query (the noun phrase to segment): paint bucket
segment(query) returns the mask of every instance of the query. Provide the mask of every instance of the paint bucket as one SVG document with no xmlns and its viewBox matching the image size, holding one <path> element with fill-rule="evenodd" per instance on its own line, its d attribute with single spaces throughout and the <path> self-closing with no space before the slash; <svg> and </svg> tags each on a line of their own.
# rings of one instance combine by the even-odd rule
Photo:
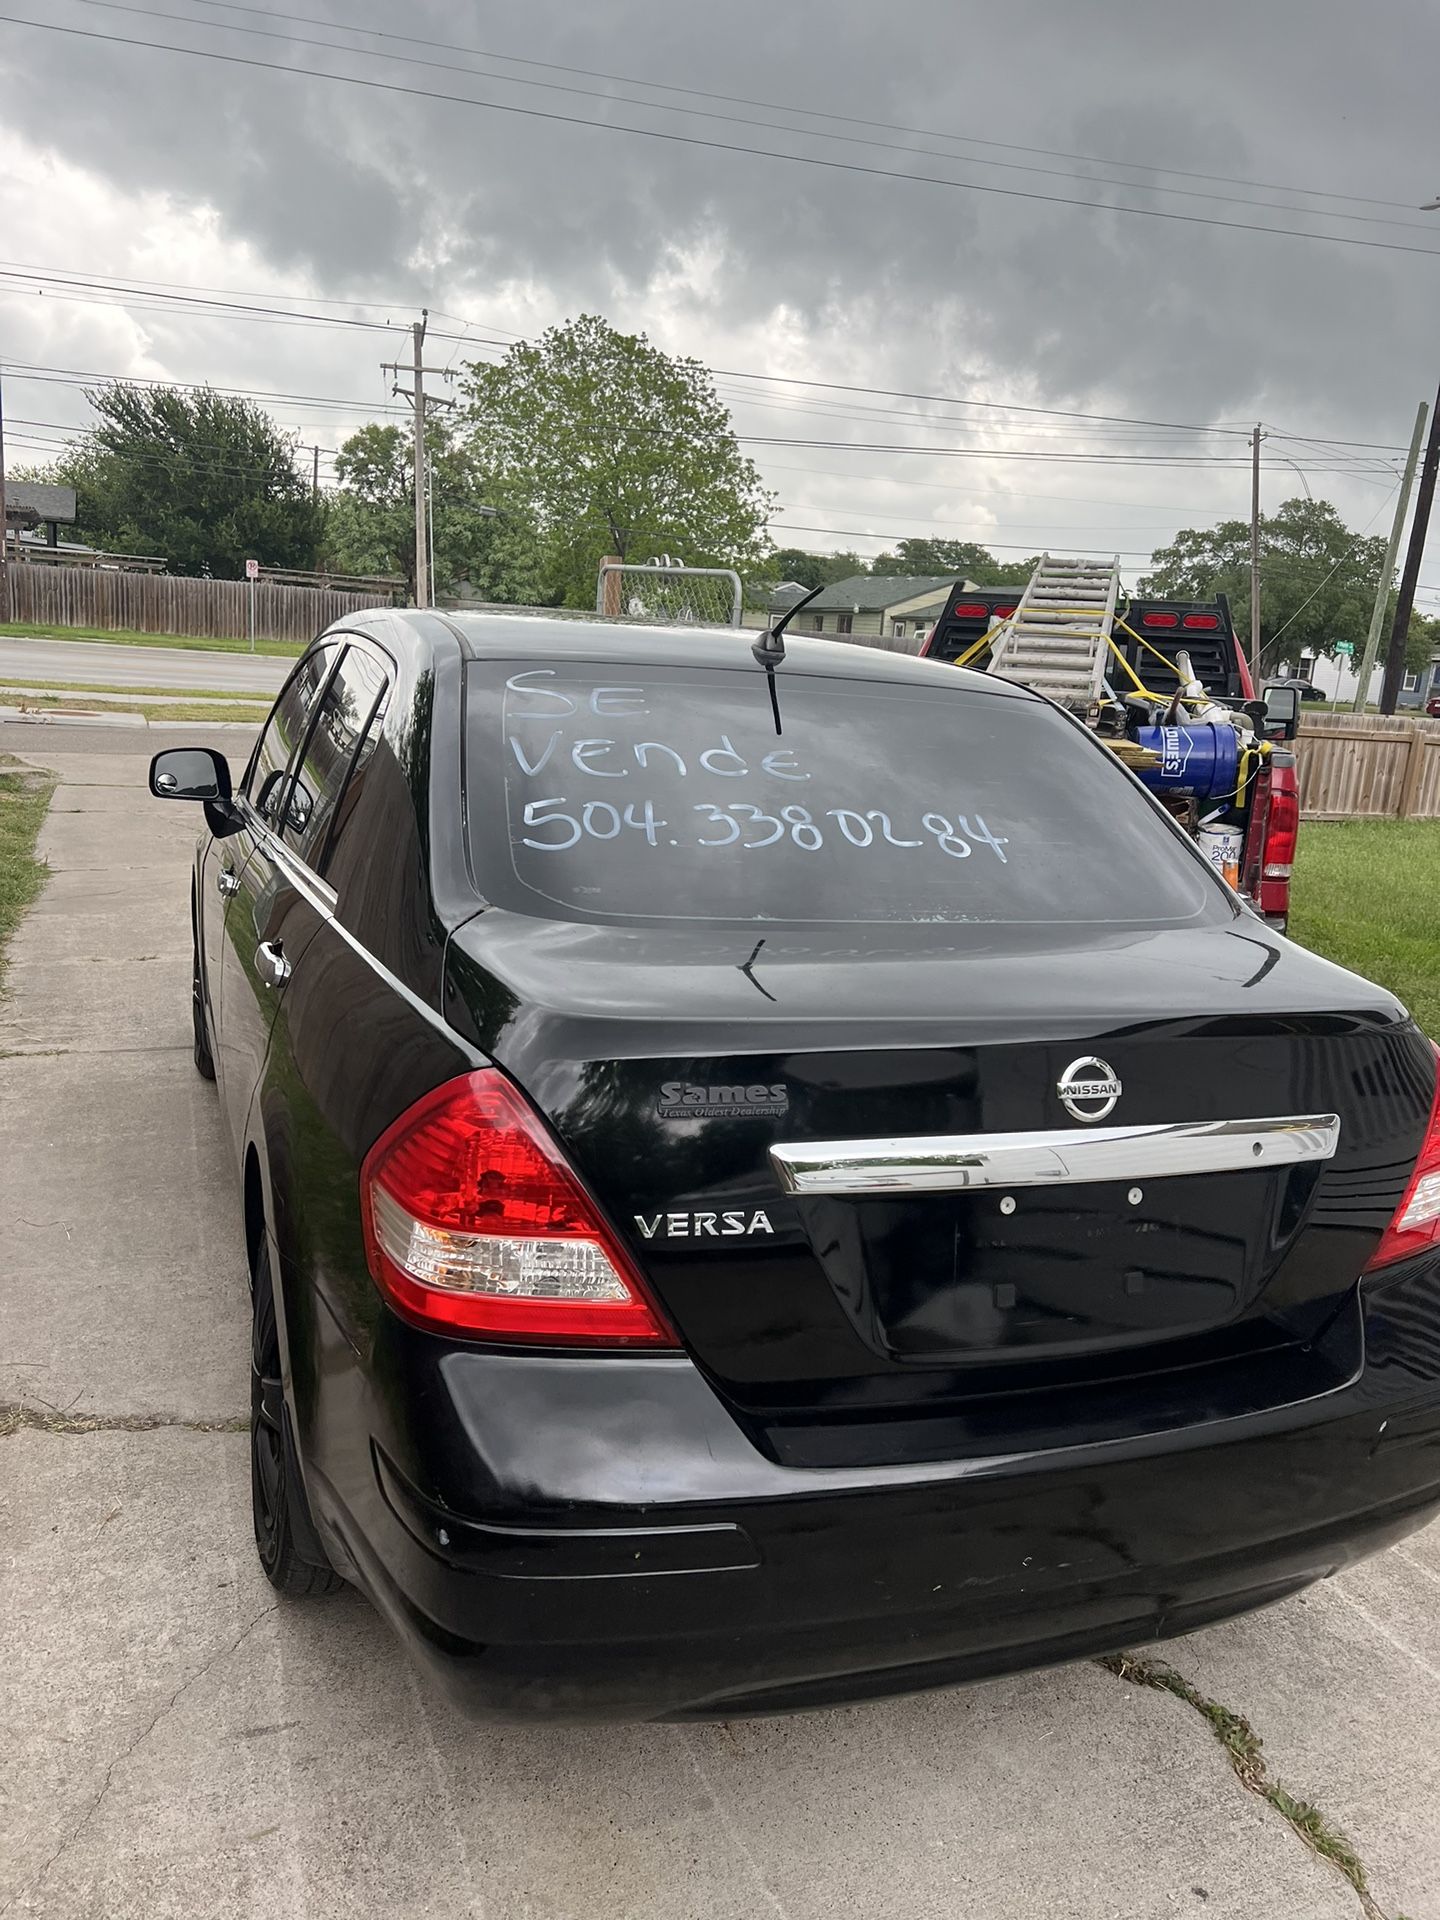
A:
<svg viewBox="0 0 1440 1920">
<path fill-rule="evenodd" d="M 1186 794 L 1202 799 L 1233 794 L 1237 785 L 1238 741 L 1233 726 L 1202 721 L 1185 724 L 1141 727 L 1138 731 L 1138 743 L 1158 755 L 1158 766 L 1138 770 L 1140 779 L 1154 790 Z"/>
<path fill-rule="evenodd" d="M 1197 836 L 1197 843 L 1201 851 L 1231 887 L 1238 889 L 1244 837 L 1242 828 L 1238 825 L 1212 824 L 1201 828 Z"/>
</svg>

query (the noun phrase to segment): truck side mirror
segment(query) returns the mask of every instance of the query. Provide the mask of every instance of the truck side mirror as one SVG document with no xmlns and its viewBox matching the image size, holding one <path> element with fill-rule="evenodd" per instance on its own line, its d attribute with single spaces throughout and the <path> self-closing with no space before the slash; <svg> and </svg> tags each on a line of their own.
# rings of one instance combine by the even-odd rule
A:
<svg viewBox="0 0 1440 1920">
<path fill-rule="evenodd" d="M 1268 739 L 1290 741 L 1297 736 L 1300 713 L 1300 692 L 1297 686 L 1274 685 L 1266 690 L 1265 703 L 1264 734 Z"/>
</svg>

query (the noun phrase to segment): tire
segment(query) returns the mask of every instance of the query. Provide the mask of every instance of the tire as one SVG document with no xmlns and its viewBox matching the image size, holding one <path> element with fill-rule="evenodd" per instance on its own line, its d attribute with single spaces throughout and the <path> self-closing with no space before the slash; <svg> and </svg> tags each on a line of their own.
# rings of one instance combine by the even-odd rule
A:
<svg viewBox="0 0 1440 1920">
<path fill-rule="evenodd" d="M 193 1056 L 196 1069 L 202 1078 L 212 1082 L 216 1079 L 215 1066 L 209 1038 L 201 978 L 198 951 L 196 947 L 193 960 L 192 989 Z"/>
<path fill-rule="evenodd" d="M 252 1384 L 251 1389 L 251 1468 L 253 1520 L 257 1551 L 267 1579 L 278 1592 L 295 1597 L 314 1597 L 338 1591 L 344 1583 L 329 1565 L 302 1556 L 295 1543 L 297 1514 L 306 1537 L 315 1536 L 285 1416 L 279 1347 L 268 1248 L 262 1235 L 253 1278 Z"/>
</svg>

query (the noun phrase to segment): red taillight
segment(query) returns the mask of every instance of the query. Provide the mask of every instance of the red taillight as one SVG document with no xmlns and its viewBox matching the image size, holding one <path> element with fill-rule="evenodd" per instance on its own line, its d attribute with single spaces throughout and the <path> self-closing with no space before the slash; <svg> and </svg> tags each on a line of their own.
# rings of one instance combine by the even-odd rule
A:
<svg viewBox="0 0 1440 1920">
<path fill-rule="evenodd" d="M 1272 789 L 1263 854 L 1262 879 L 1289 881 L 1291 877 L 1298 834 L 1299 818 L 1299 799 L 1298 792 Z"/>
<path fill-rule="evenodd" d="M 1142 615 L 1142 624 L 1149 628 L 1175 628 L 1179 623 L 1179 618 L 1175 613 L 1151 612 Z"/>
<path fill-rule="evenodd" d="M 650 1300 L 633 1263 L 537 1115 L 496 1069 L 481 1069 L 435 1088 L 395 1122 L 369 1150 L 361 1170 L 361 1200 L 367 1263 L 379 1289 L 401 1315 L 424 1328 L 493 1339 L 566 1345 L 676 1346 L 680 1343 Z"/>
<path fill-rule="evenodd" d="M 1366 1272 L 1440 1246 L 1440 1075 L 1437 1075 L 1437 1087 L 1428 1125 L 1406 1194 L 1367 1266 Z M 1436 1063 L 1440 1066 L 1440 1049 Z"/>
<path fill-rule="evenodd" d="M 997 619 L 1008 618 L 1016 612 L 1016 605 L 1006 605 L 993 608 L 993 617 Z"/>
<path fill-rule="evenodd" d="M 1184 615 L 1182 624 L 1185 629 L 1192 630 L 1217 630 L 1220 624 L 1218 617 L 1213 615 L 1195 614 Z"/>
<path fill-rule="evenodd" d="M 988 607 L 981 603 L 959 602 L 953 607 L 952 612 L 953 617 L 966 618 L 987 618 L 990 611 Z"/>
</svg>

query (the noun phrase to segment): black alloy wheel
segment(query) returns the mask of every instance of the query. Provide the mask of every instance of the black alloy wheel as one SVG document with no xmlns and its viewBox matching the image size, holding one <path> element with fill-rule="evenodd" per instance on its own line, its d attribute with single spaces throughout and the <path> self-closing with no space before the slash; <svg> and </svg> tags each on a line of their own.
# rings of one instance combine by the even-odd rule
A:
<svg viewBox="0 0 1440 1920">
<path fill-rule="evenodd" d="M 297 1511 L 305 1513 L 305 1496 L 286 1426 L 278 1336 L 268 1246 L 262 1234 L 254 1270 L 251 1405 L 251 1470 L 254 1531 L 258 1554 L 267 1579 L 279 1592 L 300 1597 L 336 1592 L 344 1583 L 331 1567 L 302 1557 L 295 1545 L 293 1520 Z"/>
</svg>

